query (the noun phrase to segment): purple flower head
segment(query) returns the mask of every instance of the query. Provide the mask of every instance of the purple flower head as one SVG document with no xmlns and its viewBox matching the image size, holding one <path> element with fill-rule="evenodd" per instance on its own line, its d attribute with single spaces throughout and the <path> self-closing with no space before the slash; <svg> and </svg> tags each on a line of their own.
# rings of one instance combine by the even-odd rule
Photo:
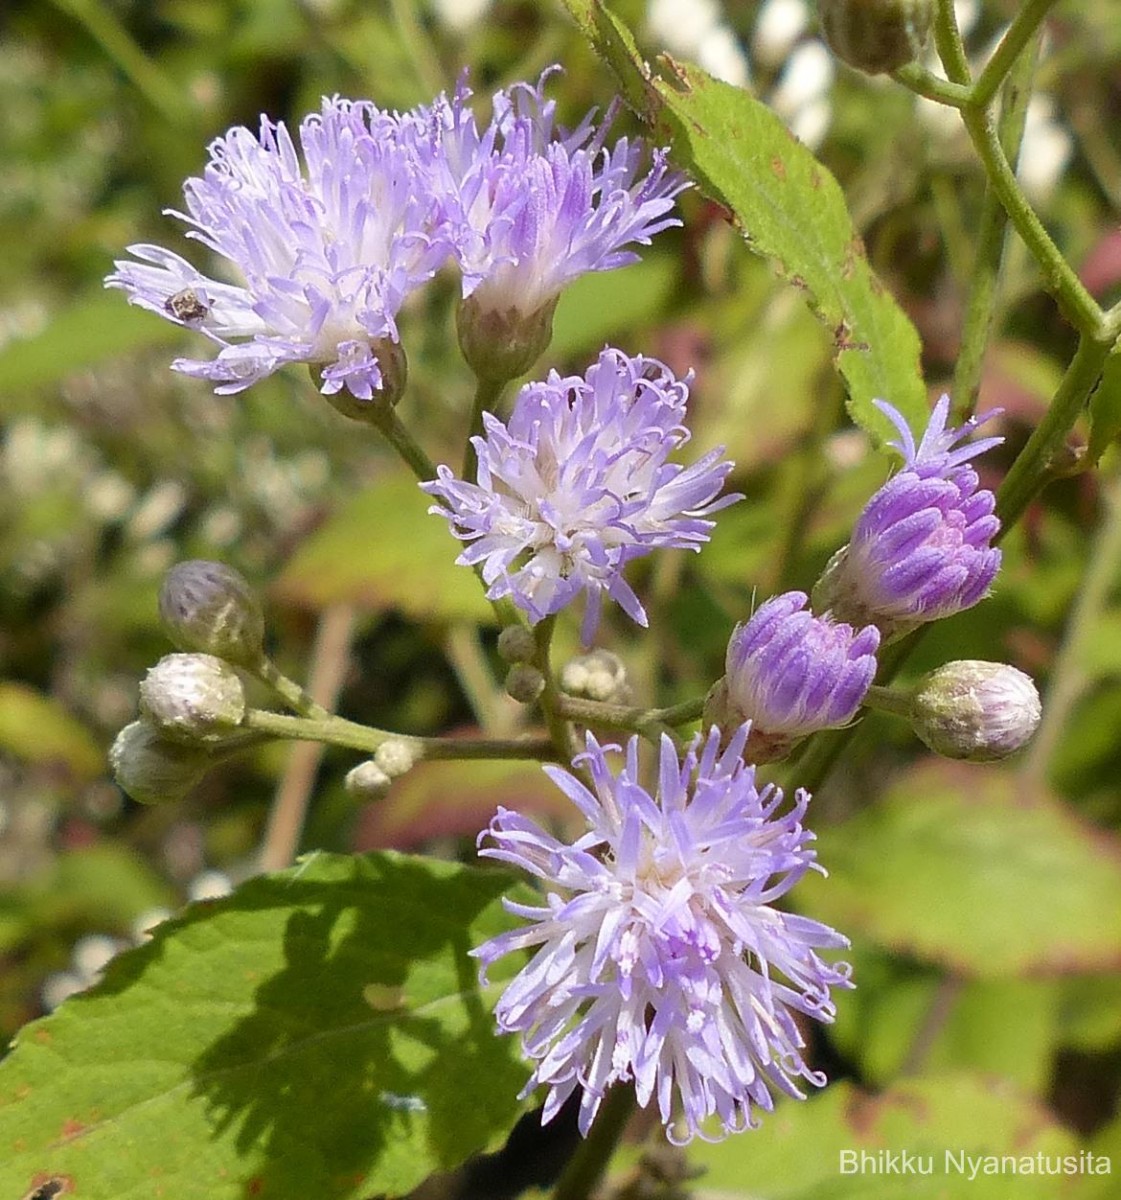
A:
<svg viewBox="0 0 1121 1200">
<path fill-rule="evenodd" d="M 555 103 L 544 98 L 544 85 L 557 66 L 543 73 L 535 87 L 523 82 L 494 96 L 492 121 L 481 133 L 468 106 L 471 94 L 463 82 L 451 97 L 442 96 L 422 115 L 428 132 L 417 141 L 432 148 L 425 153 L 431 188 L 439 197 L 461 273 L 464 298 L 473 297 L 478 312 L 516 313 L 526 319 L 554 301 L 565 285 L 586 272 L 608 270 L 637 260 L 637 255 L 626 247 L 648 243 L 657 232 L 681 222 L 670 216 L 674 197 L 688 185 L 683 175 L 668 169 L 663 152 L 654 152 L 649 169 L 643 170 L 644 144 L 621 137 L 610 150 L 603 147 L 607 126 L 596 131 L 590 115 L 570 134 L 555 125 Z"/>
<path fill-rule="evenodd" d="M 709 1136 L 714 1121 L 721 1136 L 759 1124 L 754 1110 L 772 1110 L 772 1088 L 800 1098 L 798 1079 L 820 1087 L 825 1077 L 806 1064 L 794 1012 L 831 1022 L 835 1011 L 829 988 L 851 986 L 847 964 L 826 964 L 815 951 L 847 946 L 847 939 L 821 923 L 775 909 L 772 904 L 817 863 L 802 821 L 810 796 L 800 790 L 791 809 L 781 813 L 783 793 L 769 785 L 759 790 L 742 757 L 748 731 L 744 725 L 721 754 L 721 730 L 696 736 L 681 758 L 669 737 L 662 738 L 657 786 L 653 794 L 639 782 L 638 737 L 629 740 L 622 771 L 613 777 L 606 756 L 618 746 L 602 746 L 588 733 L 586 753 L 578 757 L 591 776 L 594 792 L 561 767 L 543 768 L 586 817 L 588 830 L 568 846 L 525 817 L 501 807 L 483 837 L 492 841 L 480 854 L 521 867 L 542 880 L 548 892 L 540 906 L 505 901 L 508 909 L 528 922 L 473 951 L 485 968 L 508 953 L 533 948 L 533 957 L 507 987 L 495 1010 L 500 1030 L 521 1034 L 524 1053 L 537 1064 L 524 1094 L 543 1084 L 549 1089 L 542 1120 L 548 1122 L 578 1086 L 583 1089 L 578 1125 L 586 1134 L 608 1086 L 633 1080 L 640 1106 L 655 1100 L 671 1141 Z"/>
<path fill-rule="evenodd" d="M 752 721 L 747 753 L 756 763 L 785 757 L 797 742 L 814 731 L 846 725 L 852 720 L 875 676 L 879 632 L 872 624 L 856 631 L 849 625 L 837 622 L 828 614 L 819 617 L 806 610 L 807 595 L 793 590 L 766 601 L 747 622 L 736 627 L 728 644 L 725 677 L 715 688 L 705 713 L 726 729 Z"/>
<path fill-rule="evenodd" d="M 210 161 L 202 176 L 185 182 L 186 213 L 171 212 L 193 227 L 188 234 L 225 259 L 230 282 L 212 280 L 176 253 L 145 243 L 128 248 L 138 261 L 119 261 L 106 284 L 126 290 L 130 301 L 206 335 L 221 348 L 213 360 L 178 359 L 172 366 L 187 374 L 212 380 L 223 395 L 240 391 L 288 363 L 310 363 L 322 370 L 322 391 L 330 396 L 344 388 L 361 401 L 371 399 L 385 384 L 378 347 L 398 342 L 396 316 L 407 293 L 431 276 L 448 254 L 448 246 L 431 234 L 435 202 L 420 185 L 416 159 L 399 135 L 401 120 L 367 103 L 325 98 L 320 113 L 307 116 L 298 129 L 304 167 L 286 127 L 262 118 L 260 136 L 237 126 L 210 145 Z"/>
<path fill-rule="evenodd" d="M 990 544 L 999 527 L 993 492 L 982 488 L 970 460 L 1004 440 L 990 436 L 962 446 L 957 444 L 995 412 L 955 430 L 946 430 L 950 398 L 943 395 L 917 448 L 904 418 L 885 401 L 875 403 L 900 429 L 901 441 L 893 444 L 904 456 L 904 467 L 874 494 L 858 520 L 850 543 L 833 558 L 814 593 L 815 604 L 854 624 L 875 623 L 886 638 L 970 607 L 985 596 L 999 568 L 1002 553 Z"/>
<path fill-rule="evenodd" d="M 657 548 L 700 549 L 714 524 L 707 517 L 740 497 L 716 498 L 733 463 L 721 461 L 718 447 L 687 468 L 667 460 L 689 438 L 684 422 L 689 380 L 677 380 L 663 363 L 606 347 L 584 378 L 550 375 L 547 381 L 527 384 L 516 397 L 508 425 L 485 413 L 485 436 L 472 439 L 478 455 L 478 483 L 459 481 L 447 467 L 439 467 L 438 480 L 421 486 L 442 503 L 429 510 L 447 517 L 455 535 L 470 543 L 457 560 L 465 565 L 481 564 L 490 599 L 510 596 L 535 624 L 586 592 L 583 638 L 588 644 L 596 631 L 603 594 L 610 596 L 640 625 L 648 624 L 645 610 L 621 573 L 628 562 Z"/>
</svg>

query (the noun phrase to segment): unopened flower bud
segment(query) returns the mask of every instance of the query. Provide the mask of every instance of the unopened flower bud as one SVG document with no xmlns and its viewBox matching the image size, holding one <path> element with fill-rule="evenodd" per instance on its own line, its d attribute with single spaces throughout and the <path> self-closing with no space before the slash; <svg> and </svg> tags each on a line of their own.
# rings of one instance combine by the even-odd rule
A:
<svg viewBox="0 0 1121 1200">
<path fill-rule="evenodd" d="M 124 727 L 117 736 L 109 752 L 109 761 L 116 782 L 127 794 L 140 803 L 157 804 L 182 799 L 202 777 L 210 763 L 210 756 L 201 748 L 183 745 L 164 736 L 148 720 L 137 720 Z"/>
<path fill-rule="evenodd" d="M 510 697 L 519 703 L 528 704 L 534 702 L 543 692 L 545 685 L 544 677 L 539 669 L 524 663 L 519 663 L 512 666 L 505 679 L 505 690 Z"/>
<path fill-rule="evenodd" d="M 175 565 L 167 573 L 159 596 L 159 610 L 166 632 L 179 650 L 210 654 L 240 666 L 256 670 L 264 656 L 264 619 L 259 600 L 241 573 L 222 563 L 200 560 L 189 560 Z"/>
<path fill-rule="evenodd" d="M 818 0 L 819 17 L 825 41 L 842 61 L 868 74 L 888 73 L 918 58 L 923 51 L 930 29 L 933 13 L 932 0 Z"/>
<path fill-rule="evenodd" d="M 416 748 L 406 740 L 398 738 L 391 738 L 380 745 L 375 753 L 373 761 L 385 774 L 390 779 L 395 779 L 407 773 L 416 763 L 419 756 Z"/>
<path fill-rule="evenodd" d="M 497 643 L 498 655 L 508 664 L 531 662 L 536 652 L 536 642 L 531 630 L 522 625 L 512 625 L 504 628 L 499 635 Z"/>
<path fill-rule="evenodd" d="M 1040 698 L 1033 682 L 1026 674 L 1007 664 L 974 660 L 950 662 L 929 673 L 912 693 L 910 715 L 916 734 L 929 748 L 946 757 L 976 762 L 1002 759 L 1023 747 L 1035 732 L 1041 717 Z"/>
<path fill-rule="evenodd" d="M 352 768 L 345 777 L 344 785 L 347 792 L 353 799 L 362 802 L 381 800 L 388 791 L 392 782 L 390 776 L 373 760 L 367 760 Z"/>
<path fill-rule="evenodd" d="M 325 373 L 321 389 L 325 398 L 338 412 L 354 420 L 370 422 L 378 418 L 380 409 L 396 406 L 404 393 L 408 374 L 407 356 L 401 344 L 389 338 L 384 338 L 372 343 L 354 342 L 354 371 L 348 372 L 345 360 L 330 369 L 331 379 Z M 368 381 L 372 359 L 381 375 L 379 387 L 371 387 Z M 313 366 L 313 378 L 318 373 Z"/>
<path fill-rule="evenodd" d="M 552 324 L 557 300 L 550 300 L 533 313 L 527 314 L 517 307 L 500 308 L 488 306 L 475 293 L 461 301 L 457 313 L 457 331 L 460 348 L 468 364 L 479 379 L 504 383 L 525 373 L 547 348 L 552 338 Z"/>
<path fill-rule="evenodd" d="M 218 742 L 238 728 L 246 713 L 246 702 L 243 684 L 235 669 L 224 661 L 211 655 L 181 653 L 165 656 L 150 670 L 140 686 L 140 708 L 143 715 L 165 736 L 184 743 Z"/>
<path fill-rule="evenodd" d="M 627 680 L 625 664 L 619 656 L 608 650 L 598 649 L 586 654 L 577 656 L 566 664 L 562 670 L 560 680 L 562 689 L 573 695 L 582 695 L 599 702 L 626 703 L 631 697 L 631 690 Z"/>
</svg>

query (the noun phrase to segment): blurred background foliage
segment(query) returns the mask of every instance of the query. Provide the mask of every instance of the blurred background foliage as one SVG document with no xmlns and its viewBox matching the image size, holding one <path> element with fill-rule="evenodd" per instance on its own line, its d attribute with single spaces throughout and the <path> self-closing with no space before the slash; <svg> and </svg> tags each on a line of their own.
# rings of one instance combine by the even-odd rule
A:
<svg viewBox="0 0 1121 1200">
<path fill-rule="evenodd" d="M 229 399 L 168 371 L 191 337 L 102 290 L 101 280 L 130 242 L 157 241 L 198 258 L 164 210 L 180 203 L 183 178 L 202 169 L 208 139 L 263 112 L 294 124 L 327 93 L 369 97 L 389 108 L 423 103 L 469 65 L 478 97 L 560 61 L 567 73 L 553 88 L 569 121 L 610 100 L 612 84 L 558 4 L 487 0 L 9 0 L 0 18 L 0 1033 L 7 1034 L 75 988 L 165 909 L 249 874 L 290 749 L 276 746 L 217 767 L 186 803 L 156 810 L 132 805 L 107 778 L 103 751 L 135 711 L 137 680 L 169 648 L 156 620 L 155 596 L 165 568 L 186 556 L 225 559 L 259 585 L 269 604 L 272 651 L 284 670 L 305 676 L 323 613 L 348 607 L 356 617 L 339 711 L 360 721 L 424 734 L 464 729 L 487 716 L 477 673 L 494 646 L 469 573 L 449 566 L 454 545 L 373 438 L 319 401 L 307 377 L 293 371 Z M 1121 999 L 1115 931 L 1121 867 L 1121 495 L 1115 449 L 1097 445 L 1102 472 L 1074 471 L 1047 491 L 1005 543 L 1006 561 L 992 600 L 929 631 L 905 675 L 956 657 L 1005 658 L 1031 673 L 1051 700 L 1040 743 L 1009 768 L 937 771 L 902 722 L 870 716 L 813 810 L 833 878 L 805 899 L 854 937 L 858 983 L 821 1055 L 833 1074 L 876 1088 L 928 1068 L 1002 1079 L 1074 1131 L 1120 1150 Z M 626 658 L 638 700 L 666 703 L 698 694 L 718 675 L 730 627 L 771 591 L 810 586 L 888 466 L 846 419 L 826 331 L 699 195 L 683 197 L 684 228 L 664 235 L 634 268 L 582 280 L 563 297 L 545 367 L 581 371 L 607 339 L 694 371 L 694 448 L 726 443 L 747 501 L 722 514 L 710 548 L 641 565 L 634 578 L 651 611 L 650 635 L 609 618 L 600 641 Z M 874 266 L 918 327 L 932 396 L 947 382 L 955 362 L 983 180 L 954 121 L 901 90 L 829 65 L 811 27 L 776 21 L 777 3 L 696 4 L 700 33 L 665 20 L 666 3 L 617 3 L 651 55 L 666 45 L 768 98 L 841 181 Z M 1064 0 L 1055 9 L 1024 150 L 1024 180 L 1054 236 L 1100 301 L 1121 297 L 1121 30 L 1115 0 Z M 345 851 L 386 845 L 464 855 L 497 801 L 547 807 L 550 797 L 532 766 L 433 764 L 405 777 L 379 806 L 357 812 L 340 785 L 354 757 L 332 750 L 322 762 L 304 844 Z M 1003 407 L 1006 444 L 981 465 L 992 486 L 1046 406 L 1076 341 L 1015 238 L 1009 241 L 980 408 Z M 412 385 L 402 410 L 436 460 L 457 461 L 473 385 L 455 350 L 452 279 L 439 279 L 403 316 Z M 1013 0 L 961 6 L 970 50 L 981 53 L 1018 6 Z M 959 835 L 932 847 L 907 806 L 924 805 Z M 1103 413 L 1121 413 L 1121 369 L 1112 368 L 1095 403 Z M 1069 619 L 1096 564 L 1096 589 L 1077 623 Z M 871 871 L 871 858 L 910 864 L 894 872 Z M 998 937 L 960 937 L 971 919 Z M 566 625 L 558 643 L 574 653 L 576 628 Z"/>
</svg>

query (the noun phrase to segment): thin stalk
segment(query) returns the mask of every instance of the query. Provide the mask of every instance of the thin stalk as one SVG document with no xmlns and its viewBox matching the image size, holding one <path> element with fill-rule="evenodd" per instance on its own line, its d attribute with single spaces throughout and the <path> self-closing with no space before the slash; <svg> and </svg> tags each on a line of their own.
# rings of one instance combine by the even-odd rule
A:
<svg viewBox="0 0 1121 1200">
<path fill-rule="evenodd" d="M 1053 665 L 1050 685 L 1044 699 L 1042 721 L 1025 757 L 1020 774 L 1029 792 L 1042 785 L 1049 765 L 1075 705 L 1089 683 L 1084 666 L 1089 656 L 1087 647 L 1095 632 L 1097 620 L 1107 604 L 1121 572 L 1121 476 L 1115 475 L 1103 489 L 1103 518 L 1088 554 L 1087 569 Z"/>
<path fill-rule="evenodd" d="M 245 729 L 272 737 L 318 742 L 372 754 L 387 741 L 402 741 L 413 749 L 419 758 L 460 760 L 499 759 L 554 761 L 559 757 L 551 739 L 541 738 L 509 739 L 473 739 L 418 737 L 367 726 L 335 716 L 322 720 L 309 719 L 258 709 L 249 709 L 243 722 Z"/>
<path fill-rule="evenodd" d="M 670 707 L 650 709 L 609 703 L 561 694 L 558 699 L 558 710 L 567 719 L 584 725 L 618 729 L 647 736 L 652 732 L 656 735 L 661 728 L 673 729 L 696 720 L 702 715 L 705 697 L 695 698 Z"/>
<path fill-rule="evenodd" d="M 303 717 L 318 720 L 329 718 L 331 714 L 321 705 L 300 685 L 287 677 L 268 659 L 264 658 L 252 673 L 274 691 L 288 707 Z"/>
<path fill-rule="evenodd" d="M 412 61 L 415 72 L 425 94 L 434 95 L 440 92 L 445 86 L 444 74 L 436 51 L 417 15 L 415 4 L 408 0 L 390 0 L 390 5 L 398 31 Z"/>
<path fill-rule="evenodd" d="M 1001 521 L 1002 535 L 1015 523 L 1033 498 L 1052 477 L 1052 465 L 1068 434 L 1099 382 L 1112 345 L 1083 334 L 1073 358 L 1046 413 L 1010 469 L 998 491 L 996 512 Z"/>
<path fill-rule="evenodd" d="M 864 705 L 871 709 L 888 713 L 908 718 L 911 712 L 911 698 L 910 694 L 891 687 L 873 684 L 869 689 L 864 700 Z"/>
<path fill-rule="evenodd" d="M 934 33 L 937 50 L 947 76 L 951 83 L 968 86 L 972 78 L 963 42 L 957 24 L 953 0 L 938 0 L 934 20 Z"/>
<path fill-rule="evenodd" d="M 424 482 L 434 481 L 437 477 L 436 466 L 398 417 L 395 407 L 382 403 L 371 410 L 371 422 L 412 471 L 419 481 Z"/>
<path fill-rule="evenodd" d="M 444 651 L 480 727 L 487 736 L 505 736 L 517 727 L 517 707 L 498 686 L 480 643 L 478 628 L 474 625 L 457 624 L 450 627 L 444 640 Z"/>
<path fill-rule="evenodd" d="M 1048 11 L 1056 0 L 1026 0 L 973 85 L 970 104 L 978 108 L 985 108 L 994 97 L 1004 79 L 1009 73 L 1020 54 L 1038 31 Z"/>
<path fill-rule="evenodd" d="M 497 406 L 505 386 L 504 382 L 482 378 L 478 379 L 472 407 L 472 416 L 465 448 L 461 474 L 463 480 L 471 482 L 475 480 L 477 469 L 477 454 L 472 438 L 483 435 L 483 414 L 488 411 L 493 412 Z"/>
<path fill-rule="evenodd" d="M 552 1200 L 588 1200 L 605 1174 L 627 1124 L 636 1107 L 636 1100 L 633 1086 L 617 1084 L 606 1093 L 586 1138 L 578 1147 L 557 1184 Z"/>
<path fill-rule="evenodd" d="M 541 673 L 544 680 L 544 689 L 538 701 L 553 746 L 562 761 L 570 761 L 578 751 L 572 729 L 562 710 L 563 697 L 557 686 L 550 660 L 551 643 L 557 615 L 553 614 L 538 623 L 533 630 L 536 646 L 536 652 L 532 663 Z"/>
<path fill-rule="evenodd" d="M 929 1007 L 916 1033 L 900 1071 L 902 1076 L 912 1076 L 920 1073 L 941 1032 L 945 1027 L 964 988 L 964 981 L 957 976 L 946 976 L 939 983 Z"/>
<path fill-rule="evenodd" d="M 980 215 L 975 258 L 966 308 L 961 346 L 957 357 L 952 388 L 952 413 L 957 423 L 962 423 L 974 413 L 978 397 L 984 357 L 995 315 L 1005 247 L 1008 216 L 990 181 L 986 186 Z M 1010 163 L 1015 164 L 1018 160 L 1039 46 L 1038 39 L 1029 45 L 1015 62 L 1007 83 L 998 128 L 998 136 Z"/>
<path fill-rule="evenodd" d="M 955 108 L 964 108 L 972 98 L 972 89 L 959 83 L 950 82 L 934 74 L 917 63 L 910 63 L 892 73 L 895 80 L 917 94 L 933 101 Z"/>
<path fill-rule="evenodd" d="M 1084 335 L 1100 337 L 1104 330 L 1104 317 L 1102 311 L 1049 235 L 1023 192 L 1005 155 L 992 116 L 986 111 L 962 110 L 962 119 L 986 171 L 990 184 L 1019 234 L 1043 271 L 1045 288 L 1054 296 L 1067 319 Z"/>
</svg>

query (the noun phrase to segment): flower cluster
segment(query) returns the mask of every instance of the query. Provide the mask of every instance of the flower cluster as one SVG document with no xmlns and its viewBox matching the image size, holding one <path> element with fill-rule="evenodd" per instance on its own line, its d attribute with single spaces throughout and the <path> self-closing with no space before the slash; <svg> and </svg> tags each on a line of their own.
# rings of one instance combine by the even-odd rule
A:
<svg viewBox="0 0 1121 1200">
<path fill-rule="evenodd" d="M 632 1080 L 641 1106 L 654 1099 L 671 1138 L 682 1142 L 711 1131 L 726 1133 L 756 1125 L 755 1111 L 773 1108 L 772 1089 L 800 1097 L 799 1080 L 820 1087 L 825 1078 L 806 1064 L 794 1013 L 832 1020 L 831 987 L 850 987 L 848 967 L 825 963 L 817 951 L 846 947 L 847 939 L 823 924 L 772 907 L 816 862 L 802 820 L 810 797 L 802 791 L 785 812 L 781 790 L 756 787 L 753 769 L 743 763 L 746 725 L 721 754 L 719 729 L 695 738 L 681 759 L 669 737 L 662 738 L 657 787 L 653 795 L 640 783 L 637 738 L 630 739 L 620 775 L 612 776 L 606 756 L 620 747 L 602 747 L 591 734 L 575 765 L 587 767 L 594 791 L 559 767 L 544 768 L 585 817 L 589 831 L 568 846 L 516 812 L 500 809 L 480 841 L 490 840 L 480 854 L 518 866 L 541 879 L 550 891 L 542 905 L 505 904 L 528 922 L 475 950 L 485 968 L 507 953 L 532 948 L 533 958 L 508 986 L 495 1012 L 501 1030 L 522 1034 L 524 1052 L 537 1064 L 525 1093 L 542 1084 L 549 1089 L 542 1120 L 548 1121 L 577 1087 L 582 1088 L 579 1126 L 586 1133 L 608 1086 Z"/>
<path fill-rule="evenodd" d="M 324 395 L 345 391 L 359 401 L 399 397 L 405 374 L 396 319 L 407 296 L 449 261 L 459 265 L 474 321 L 489 336 L 497 323 L 516 334 L 514 316 L 532 317 L 553 303 L 564 285 L 583 272 L 612 269 L 634 259 L 629 245 L 643 243 L 671 223 L 672 198 L 686 185 L 658 153 L 644 172 L 645 148 L 625 139 L 605 149 L 606 127 L 596 130 L 589 116 L 572 134 L 559 131 L 543 89 L 548 71 L 534 87 L 522 83 L 495 96 L 492 122 L 480 132 L 467 105 L 471 92 L 463 85 L 428 108 L 389 114 L 371 103 L 331 98 L 298 126 L 299 150 L 285 126 L 262 119 L 259 134 L 238 126 L 213 142 L 205 172 L 185 184 L 186 213 L 173 213 L 191 226 L 190 234 L 225 260 L 232 283 L 210 278 L 179 255 L 156 245 L 136 244 L 106 282 L 127 292 L 130 301 L 208 336 L 220 349 L 213 360 L 179 359 L 175 369 L 213 381 L 219 393 L 239 392 L 287 363 L 308 363 L 319 372 Z M 538 339 L 530 356 L 505 377 L 519 373 L 543 347 Z"/>
<path fill-rule="evenodd" d="M 612 597 L 640 626 L 648 624 L 644 607 L 621 573 L 630 560 L 660 548 L 700 549 L 712 527 L 711 515 L 740 497 L 717 497 L 733 464 L 720 460 L 722 448 L 714 449 L 687 468 L 667 460 L 689 437 L 683 423 L 689 388 L 658 361 L 606 348 L 583 378 L 550 375 L 546 382 L 526 384 L 517 397 L 508 423 L 484 415 L 485 436 L 473 439 L 478 458 L 477 483 L 458 480 L 447 467 L 440 467 L 438 479 L 422 486 L 443 502 L 430 511 L 445 515 L 457 536 L 471 543 L 457 561 L 470 565 L 481 564 L 490 599 L 510 596 L 533 624 L 559 611 L 583 592 L 587 598 L 583 628 L 585 644 L 594 636 L 604 595 Z"/>
</svg>

